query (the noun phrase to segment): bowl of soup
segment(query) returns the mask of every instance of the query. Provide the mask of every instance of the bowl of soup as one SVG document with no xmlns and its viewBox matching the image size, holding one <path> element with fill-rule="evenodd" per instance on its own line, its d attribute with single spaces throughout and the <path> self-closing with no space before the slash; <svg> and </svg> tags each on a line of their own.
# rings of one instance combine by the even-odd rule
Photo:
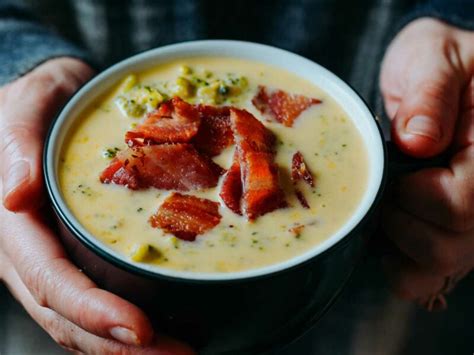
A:
<svg viewBox="0 0 474 355">
<path fill-rule="evenodd" d="M 373 114 L 356 92 L 335 75 L 312 61 L 283 50 L 259 44 L 234 41 L 195 41 L 158 48 L 134 56 L 112 66 L 87 83 L 69 100 L 52 125 L 45 146 L 44 167 L 47 189 L 59 221 L 64 244 L 75 263 L 99 285 L 141 306 L 162 331 L 188 341 L 203 353 L 258 353 L 286 344 L 304 332 L 324 314 L 340 292 L 363 253 L 370 232 L 371 218 L 383 188 L 386 166 L 384 142 Z"/>
</svg>

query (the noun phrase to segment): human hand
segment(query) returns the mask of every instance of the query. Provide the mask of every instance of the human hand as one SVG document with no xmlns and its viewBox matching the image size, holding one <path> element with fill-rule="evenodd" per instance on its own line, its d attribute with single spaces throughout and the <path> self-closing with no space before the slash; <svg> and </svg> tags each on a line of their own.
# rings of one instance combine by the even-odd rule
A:
<svg viewBox="0 0 474 355">
<path fill-rule="evenodd" d="M 3 192 L 3 203 L 0 207 L 0 278 L 38 324 L 43 327 L 56 342 L 67 349 L 92 354 L 126 354 L 130 353 L 177 354 L 193 354 L 189 347 L 165 336 L 154 336 L 152 327 L 147 317 L 138 307 L 111 293 L 100 289 L 69 261 L 58 239 L 45 221 L 45 215 L 37 209 L 43 190 L 41 159 L 44 136 L 48 123 L 67 98 L 85 81 L 92 75 L 92 71 L 86 64 L 71 58 L 59 58 L 44 63 L 23 77 L 0 89 L 0 170 L 1 174 L 0 187 Z M 27 211 L 23 213 L 14 213 L 10 211 Z"/>
<path fill-rule="evenodd" d="M 474 32 L 464 31 L 433 19 L 424 18 L 414 21 L 404 28 L 393 41 L 385 55 L 381 72 L 380 83 L 387 114 L 392 120 L 392 138 L 400 150 L 414 157 L 427 158 L 448 150 L 450 157 L 449 167 L 426 169 L 403 176 L 395 182 L 392 197 L 384 204 L 382 227 L 386 234 L 398 248 L 401 253 L 385 258 L 384 265 L 394 290 L 400 297 L 418 302 L 429 309 L 446 307 L 446 302 L 443 293 L 449 292 L 457 281 L 474 268 L 474 56 Z"/>
</svg>

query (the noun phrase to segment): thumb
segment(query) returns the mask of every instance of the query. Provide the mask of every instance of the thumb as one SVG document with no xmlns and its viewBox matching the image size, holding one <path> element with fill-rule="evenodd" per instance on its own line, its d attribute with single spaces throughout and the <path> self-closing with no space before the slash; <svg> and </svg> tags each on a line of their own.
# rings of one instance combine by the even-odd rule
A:
<svg viewBox="0 0 474 355">
<path fill-rule="evenodd" d="M 0 153 L 0 164 L 3 193 L 3 204 L 7 209 L 16 212 L 34 208 L 41 203 L 43 183 L 42 172 L 42 161 L 41 157 L 44 137 L 49 122 L 64 102 L 92 73 L 88 66 L 74 59 L 62 58 L 49 61 L 18 80 L 0 89 Z"/>
<path fill-rule="evenodd" d="M 409 155 L 419 158 L 426 158 L 434 156 L 442 152 L 448 147 L 452 140 L 458 113 L 462 82 L 460 74 L 440 52 L 439 56 L 426 57 L 417 64 L 413 62 L 413 68 L 410 72 L 402 94 L 399 106 L 392 124 L 392 139 L 397 145 L 400 150 Z"/>
</svg>

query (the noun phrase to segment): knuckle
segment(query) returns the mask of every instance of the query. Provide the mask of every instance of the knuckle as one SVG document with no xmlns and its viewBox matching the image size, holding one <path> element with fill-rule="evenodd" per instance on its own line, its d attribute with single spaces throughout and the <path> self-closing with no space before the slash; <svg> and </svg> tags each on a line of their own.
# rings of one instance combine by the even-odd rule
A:
<svg viewBox="0 0 474 355">
<path fill-rule="evenodd" d="M 447 219 L 447 228 L 458 233 L 468 232 L 474 225 L 474 197 L 473 188 L 465 185 L 464 181 L 460 181 L 454 186 L 449 188 L 450 194 L 450 198 L 445 203 L 445 207 Z M 469 181 L 468 184 L 472 184 Z"/>
<path fill-rule="evenodd" d="M 26 125 L 18 123 L 13 124 L 0 126 L 0 135 L 2 138 L 0 141 L 0 156 L 4 158 L 10 156 L 15 156 L 19 155 L 22 151 L 23 147 L 22 142 L 29 142 L 32 134 L 30 128 Z"/>
<path fill-rule="evenodd" d="M 71 82 L 67 80 L 62 70 L 56 70 L 53 72 L 49 70 L 38 71 L 35 75 L 35 79 L 33 84 L 33 88 L 36 92 L 40 92 L 44 95 L 48 97 L 62 97 L 69 94 L 73 92 Z"/>
<path fill-rule="evenodd" d="M 57 344 L 65 349 L 78 351 L 79 349 L 77 345 L 73 340 L 72 336 L 73 330 L 66 322 L 63 318 L 51 310 L 42 324 L 43 327 Z"/>
<path fill-rule="evenodd" d="M 419 91 L 423 93 L 424 97 L 428 97 L 431 100 L 425 100 L 423 105 L 427 105 L 427 109 L 429 109 L 435 112 L 441 112 L 445 113 L 449 115 L 454 115 L 458 109 L 452 103 L 451 95 L 446 94 L 452 92 L 452 81 L 449 77 L 450 74 L 444 71 L 441 71 L 436 79 L 424 81 L 419 87 Z"/>
<path fill-rule="evenodd" d="M 48 283 L 48 277 L 44 267 L 43 263 L 37 263 L 33 261 L 26 266 L 25 271 L 22 278 L 25 284 L 28 288 L 39 306 L 44 307 L 48 307 L 47 286 L 44 285 Z"/>
<path fill-rule="evenodd" d="M 474 187 L 468 176 L 467 178 L 454 180 L 450 179 L 442 179 L 440 182 L 444 191 L 442 199 L 440 201 L 440 212 L 444 226 L 447 229 L 457 233 L 463 233 L 471 230 L 474 226 Z"/>
</svg>

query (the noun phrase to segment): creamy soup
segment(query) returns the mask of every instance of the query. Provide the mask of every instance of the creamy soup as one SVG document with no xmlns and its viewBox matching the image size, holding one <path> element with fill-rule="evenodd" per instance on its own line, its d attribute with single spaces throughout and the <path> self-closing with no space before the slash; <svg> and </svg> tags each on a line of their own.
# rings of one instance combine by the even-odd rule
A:
<svg viewBox="0 0 474 355">
<path fill-rule="evenodd" d="M 177 270 L 201 272 L 231 272 L 257 268 L 281 262 L 307 251 L 328 238 L 346 222 L 356 209 L 367 187 L 368 163 L 366 147 L 359 132 L 348 114 L 325 92 L 303 79 L 283 70 L 254 62 L 227 58 L 203 58 L 186 59 L 159 66 L 149 71 L 135 73 L 82 113 L 82 117 L 71 131 L 62 150 L 59 168 L 60 185 L 66 203 L 81 224 L 106 245 L 122 254 L 132 262 L 146 263 Z M 206 233 L 198 235 L 194 241 L 184 241 L 161 229 L 152 227 L 148 221 L 171 192 L 154 188 L 132 190 L 120 185 L 100 183 L 99 177 L 116 153 L 127 149 L 123 134 L 141 123 L 147 112 L 156 107 L 163 98 L 163 92 L 181 96 L 191 103 L 203 102 L 218 105 L 231 105 L 248 110 L 277 137 L 275 161 L 279 165 L 281 183 L 288 205 L 250 221 L 226 208 L 219 196 L 222 178 L 216 187 L 184 193 L 219 202 L 220 223 Z M 251 102 L 260 84 L 321 100 L 321 104 L 313 105 L 304 111 L 291 127 L 264 118 Z M 296 196 L 290 177 L 293 156 L 297 150 L 301 153 L 315 180 L 314 188 L 303 181 L 298 182 L 298 188 L 304 196 L 310 208 L 305 208 Z M 203 89 L 199 91 L 199 82 L 209 79 L 210 85 L 216 78 L 231 83 L 229 87 L 216 93 Z M 235 147 L 231 146 L 212 159 L 225 169 L 230 168 Z M 136 90 L 137 84 L 148 91 L 147 102 L 133 107 L 141 99 Z M 189 83 L 193 83 L 194 94 L 190 93 Z"/>
</svg>

